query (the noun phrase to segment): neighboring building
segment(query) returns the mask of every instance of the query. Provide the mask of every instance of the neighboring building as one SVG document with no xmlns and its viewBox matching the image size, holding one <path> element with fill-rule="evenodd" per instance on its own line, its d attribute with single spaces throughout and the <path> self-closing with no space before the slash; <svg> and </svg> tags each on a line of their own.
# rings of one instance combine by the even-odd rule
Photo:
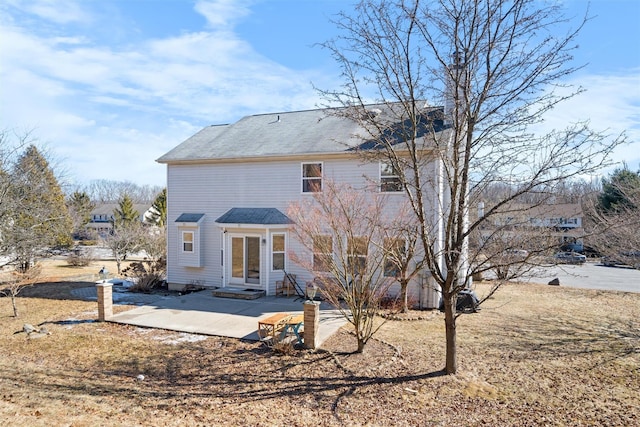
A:
<svg viewBox="0 0 640 427">
<path fill-rule="evenodd" d="M 275 294 L 276 282 L 283 280 L 283 271 L 295 273 L 302 284 L 313 278 L 312 274 L 289 260 L 288 252 L 304 250 L 290 235 L 291 222 L 285 213 L 292 202 L 313 196 L 314 192 L 322 191 L 324 180 L 329 179 L 361 188 L 375 182 L 379 184 L 379 190 L 388 194 L 391 204 L 397 207 L 406 196 L 384 164 L 376 161 L 367 163 L 353 149 L 366 147 L 361 136 L 366 132 L 353 121 L 328 114 L 327 110 L 301 111 L 247 116 L 233 124 L 206 127 L 161 157 L 156 161 L 167 165 L 167 207 L 168 243 L 167 278 L 171 289 L 180 289 L 191 283 L 213 287 L 263 290 L 267 295 Z M 414 296 L 420 299 L 423 307 L 437 307 L 440 297 L 437 291 L 416 281 L 412 286 Z M 434 161 L 429 167 L 435 181 L 439 179 L 440 164 Z M 424 114 L 434 114 L 442 110 L 429 107 Z M 442 213 L 433 211 L 434 218 L 439 218 Z M 372 108 L 372 114 L 379 114 L 380 110 Z"/>
<path fill-rule="evenodd" d="M 491 224 L 485 227 L 482 232 L 484 236 L 490 236 L 497 227 L 506 230 L 505 236 L 513 236 L 517 233 L 525 230 L 545 229 L 544 235 L 550 235 L 555 239 L 559 249 L 583 252 L 584 244 L 583 212 L 581 204 L 545 204 L 532 206 L 512 204 L 502 210 L 508 212 L 494 215 L 491 220 Z M 484 203 L 481 208 L 484 210 Z M 521 249 L 528 249 L 526 246 Z"/>
<path fill-rule="evenodd" d="M 584 249 L 583 236 L 584 238 L 583 217 L 583 211 L 580 204 L 551 204 L 533 207 L 529 212 L 529 221 L 533 226 L 542 227 L 548 227 L 554 230 L 553 234 L 557 237 L 559 246 L 566 250 L 582 252 Z"/>
<path fill-rule="evenodd" d="M 98 236 L 104 237 L 110 234 L 113 227 L 114 214 L 114 210 L 119 208 L 119 203 L 98 203 L 92 211 L 90 220 L 86 227 L 89 232 Z M 134 204 L 134 208 L 140 215 L 140 221 L 144 221 L 148 213 L 150 206 L 143 204 Z"/>
</svg>

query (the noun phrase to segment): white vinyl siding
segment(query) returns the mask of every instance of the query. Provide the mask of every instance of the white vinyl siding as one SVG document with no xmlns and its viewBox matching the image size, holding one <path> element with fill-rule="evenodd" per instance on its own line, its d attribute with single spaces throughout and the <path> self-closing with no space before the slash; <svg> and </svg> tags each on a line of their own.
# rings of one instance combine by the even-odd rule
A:
<svg viewBox="0 0 640 427">
<path fill-rule="evenodd" d="M 177 253 L 178 257 L 178 265 L 182 267 L 202 267 L 202 260 L 200 250 L 201 245 L 200 242 L 200 226 L 189 226 L 179 225 L 178 227 L 179 245 Z"/>
<path fill-rule="evenodd" d="M 337 159 L 317 161 L 283 160 L 258 161 L 245 163 L 219 163 L 188 165 L 169 165 L 167 171 L 168 193 L 168 247 L 172 248 L 168 254 L 167 280 L 170 284 L 181 285 L 197 282 L 207 286 L 221 286 L 231 272 L 224 272 L 222 261 L 226 256 L 223 245 L 225 233 L 214 221 L 233 207 L 275 208 L 286 214 L 290 203 L 308 198 L 301 191 L 301 163 L 322 164 L 322 178 L 349 184 L 357 188 L 364 188 L 379 178 L 379 162 L 363 164 L 356 157 L 352 159 Z M 204 213 L 207 219 L 199 228 L 199 242 L 196 236 L 194 248 L 201 260 L 200 268 L 191 268 L 182 263 L 181 252 L 182 236 L 175 220 L 184 212 L 195 212 Z M 263 256 L 265 272 L 262 277 L 266 291 L 271 294 L 275 293 L 275 281 L 284 279 L 282 271 L 272 271 L 273 264 L 271 235 L 264 230 L 251 230 L 267 240 Z M 297 274 L 302 283 L 314 276 L 296 264 L 286 261 L 286 252 L 303 252 L 304 248 L 293 238 L 286 239 L 285 268 L 288 273 Z M 389 208 L 397 208 L 399 204 L 393 203 Z"/>
</svg>

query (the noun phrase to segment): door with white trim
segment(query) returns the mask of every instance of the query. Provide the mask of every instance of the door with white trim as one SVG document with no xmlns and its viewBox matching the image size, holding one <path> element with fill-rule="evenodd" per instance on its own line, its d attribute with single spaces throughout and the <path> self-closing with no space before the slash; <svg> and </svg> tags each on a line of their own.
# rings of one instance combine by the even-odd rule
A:
<svg viewBox="0 0 640 427">
<path fill-rule="evenodd" d="M 230 265 L 231 269 L 229 283 L 237 285 L 248 285 L 259 286 L 261 283 L 261 237 L 253 235 L 230 235 Z"/>
</svg>

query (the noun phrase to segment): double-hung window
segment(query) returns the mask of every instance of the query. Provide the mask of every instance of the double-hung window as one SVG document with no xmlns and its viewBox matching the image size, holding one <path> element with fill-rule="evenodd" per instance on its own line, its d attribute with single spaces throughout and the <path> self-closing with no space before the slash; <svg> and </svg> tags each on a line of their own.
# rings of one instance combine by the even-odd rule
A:
<svg viewBox="0 0 640 427">
<path fill-rule="evenodd" d="M 313 267 L 314 271 L 323 272 L 330 272 L 331 261 L 333 260 L 333 240 L 331 235 L 316 235 L 313 239 Z"/>
<path fill-rule="evenodd" d="M 182 251 L 185 252 L 192 253 L 194 250 L 194 232 L 192 231 L 183 231 L 182 234 Z"/>
<path fill-rule="evenodd" d="M 366 264 L 368 252 L 368 243 L 366 237 L 355 237 L 351 238 L 348 238 L 347 245 L 347 259 L 348 267 L 353 274 L 364 274 L 366 268 Z"/>
<path fill-rule="evenodd" d="M 302 163 L 302 192 L 305 193 L 322 192 L 322 169 L 323 163 Z"/>
<path fill-rule="evenodd" d="M 402 183 L 400 178 L 400 174 L 396 168 L 392 164 L 388 162 L 380 162 L 380 192 L 402 192 Z"/>
<path fill-rule="evenodd" d="M 405 252 L 405 240 L 401 238 L 384 238 L 384 245 L 385 256 L 384 269 L 384 277 L 398 277 L 400 273 L 400 267 L 403 262 L 406 255 Z"/>
<path fill-rule="evenodd" d="M 272 271 L 280 271 L 285 269 L 285 234 L 272 234 Z"/>
</svg>

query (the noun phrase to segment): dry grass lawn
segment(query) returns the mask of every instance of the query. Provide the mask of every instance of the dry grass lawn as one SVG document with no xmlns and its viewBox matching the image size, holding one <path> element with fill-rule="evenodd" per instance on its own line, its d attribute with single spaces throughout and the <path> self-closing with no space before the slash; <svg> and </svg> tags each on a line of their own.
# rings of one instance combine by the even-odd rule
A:
<svg viewBox="0 0 640 427">
<path fill-rule="evenodd" d="M 203 337 L 96 322 L 97 303 L 67 299 L 70 286 L 60 282 L 35 286 L 18 299 L 22 317 L 13 319 L 9 299 L 0 299 L 0 425 L 54 426 L 139 425 L 161 426 L 198 425 L 316 426 L 320 425 L 469 426 L 479 425 L 512 426 L 640 425 L 640 294 L 593 291 L 517 283 L 503 288 L 479 313 L 461 317 L 458 322 L 459 374 L 450 377 L 440 373 L 444 361 L 443 318 L 439 312 L 430 313 L 425 320 L 387 322 L 363 354 L 351 354 L 356 342 L 345 329 L 328 340 L 321 351 L 296 350 L 290 355 L 278 355 L 258 343 L 218 337 Z M 24 322 L 46 325 L 52 335 L 28 340 L 20 331 Z"/>
</svg>

